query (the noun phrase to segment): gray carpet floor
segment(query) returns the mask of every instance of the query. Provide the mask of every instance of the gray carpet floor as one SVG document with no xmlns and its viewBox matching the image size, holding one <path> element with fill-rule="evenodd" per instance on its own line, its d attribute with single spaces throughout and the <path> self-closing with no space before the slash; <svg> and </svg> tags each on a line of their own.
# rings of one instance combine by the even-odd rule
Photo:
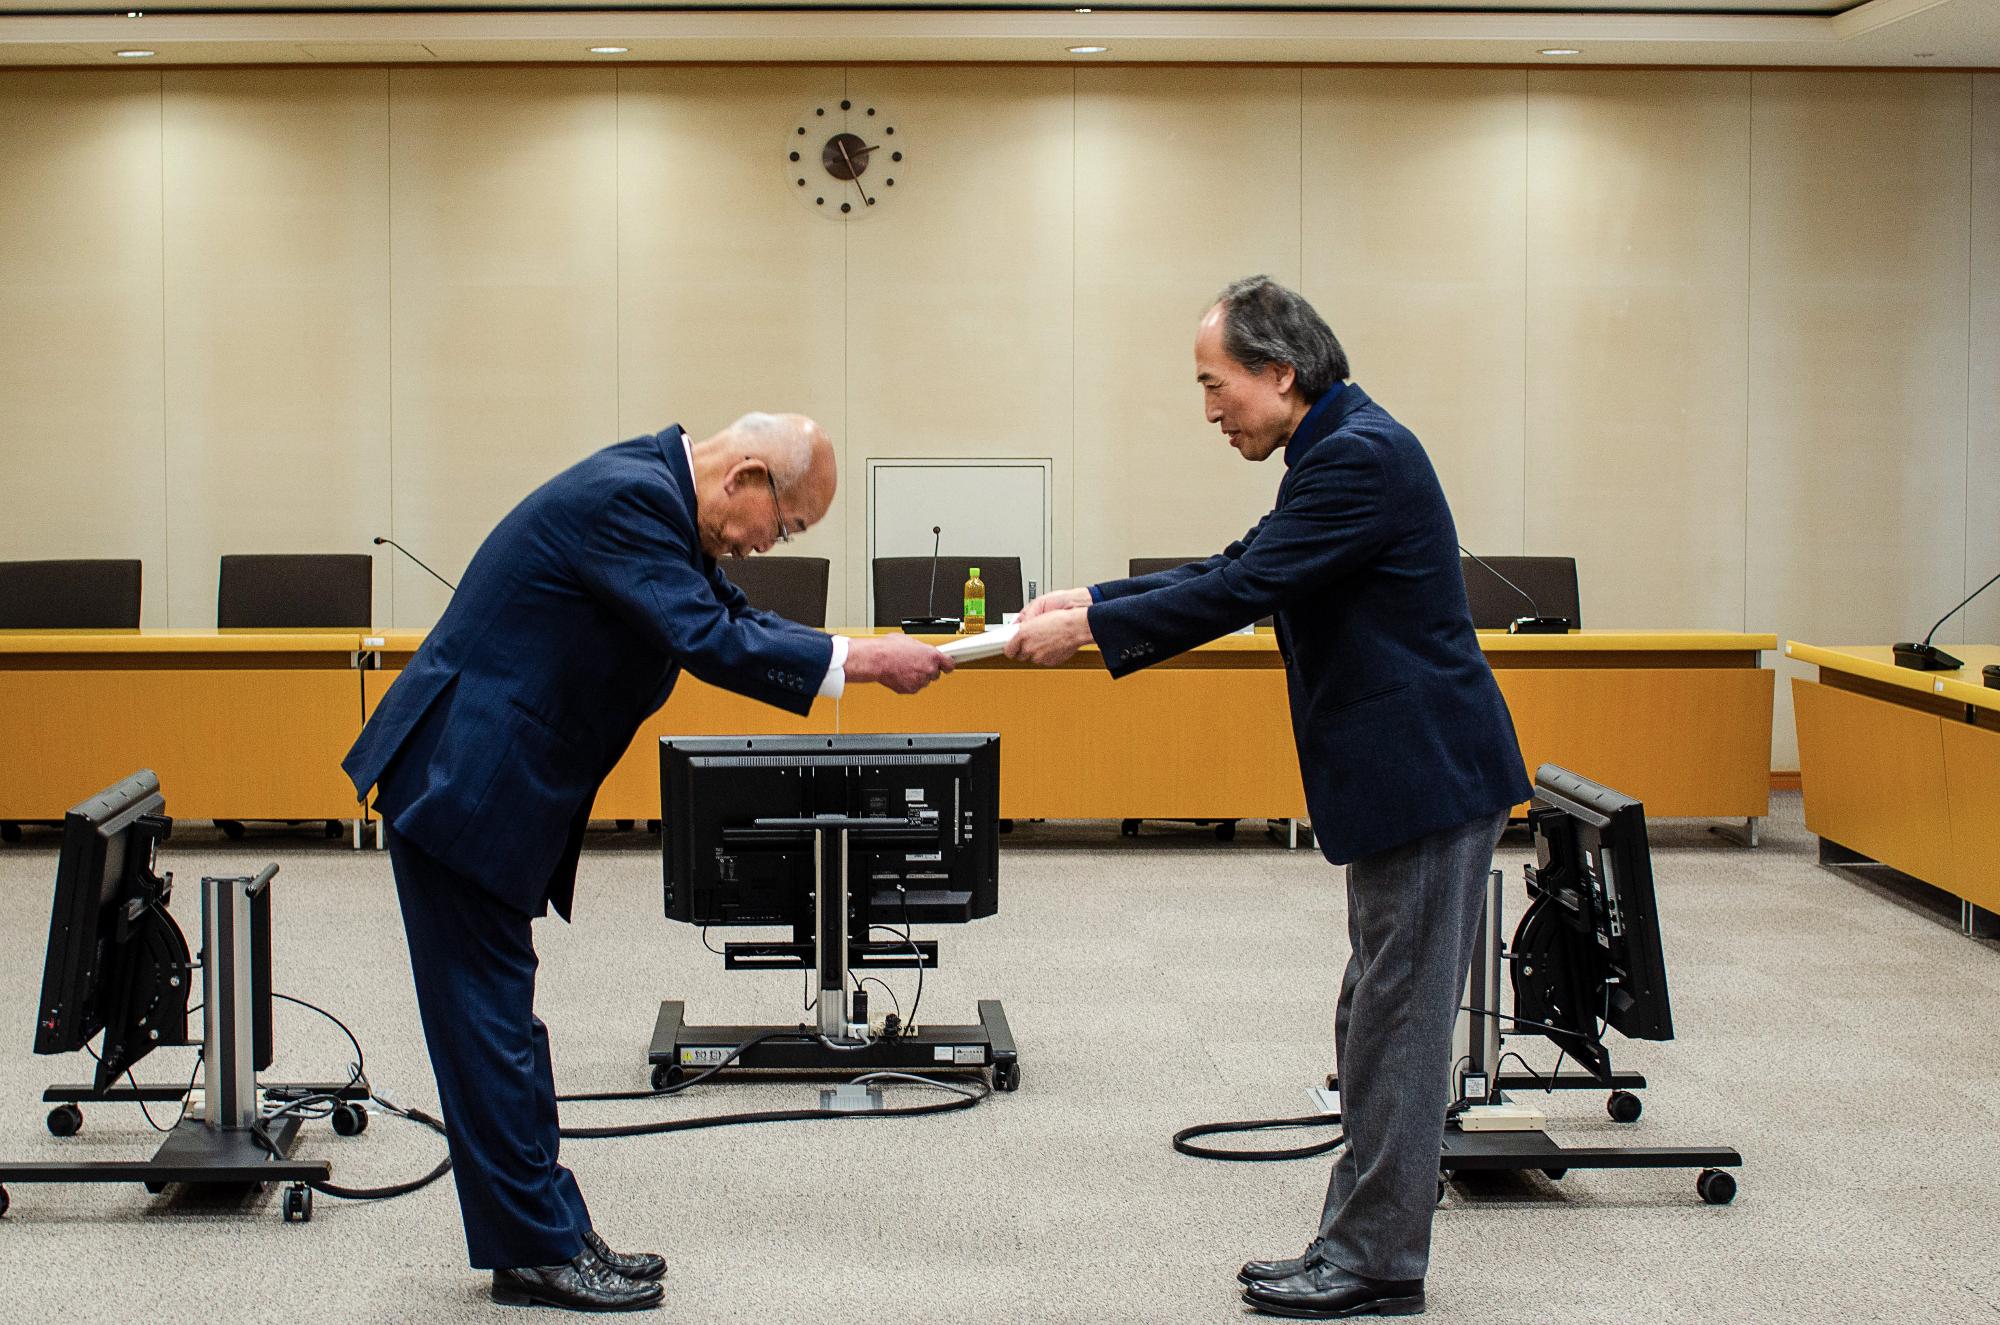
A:
<svg viewBox="0 0 2000 1325">
<path fill-rule="evenodd" d="M 1122 841 L 1111 824 L 1032 825 L 1004 841 L 1002 914 L 969 927 L 937 929 L 946 964 L 926 980 L 924 1020 L 969 1020 L 977 997 L 1003 997 L 1022 1050 L 1023 1088 L 964 1113 L 921 1119 L 796 1123 L 566 1146 L 599 1226 L 616 1244 L 660 1249 L 671 1262 L 665 1318 L 689 1322 L 1189 1322 L 1245 1320 L 1232 1272 L 1245 1256 L 1295 1254 L 1316 1222 L 1328 1161 L 1233 1166 L 1174 1155 L 1168 1135 L 1195 1121 L 1297 1113 L 1331 1061 L 1331 1009 L 1345 952 L 1340 874 L 1310 852 L 1165 826 Z M 1621 1065 L 1651 1077 L 1643 1120 L 1627 1128 L 1608 1121 L 1597 1091 L 1542 1097 L 1558 1138 L 1576 1144 L 1728 1144 L 1745 1152 L 1735 1204 L 1704 1207 L 1684 1171 L 1584 1172 L 1457 1184 L 1438 1213 L 1430 1288 L 1432 1318 L 1468 1322 L 2000 1321 L 2000 1054 L 2000 954 L 1919 893 L 1819 868 L 1794 795 L 1779 797 L 1761 850 L 1735 848 L 1696 824 L 1654 824 L 1654 854 L 1679 1039 L 1616 1046 Z M 284 1225 L 276 1192 L 222 1201 L 122 1187 L 17 1186 L 0 1231 L 0 1321 L 465 1321 L 509 1318 L 467 1266 L 449 1182 L 374 1205 L 319 1198 L 311 1224 Z M 645 834 L 600 833 L 585 858 L 576 925 L 540 924 L 541 996 L 563 1090 L 639 1088 L 658 1000 L 683 996 L 702 1022 L 791 1022 L 798 1014 L 798 975 L 724 972 L 693 930 L 661 919 L 658 853 Z M 198 878 L 276 861 L 278 987 L 337 1011 L 360 1035 L 376 1088 L 406 1103 L 435 1108 L 386 856 L 279 833 L 238 843 L 190 824 L 167 847 L 182 925 L 197 933 Z M 0 1012 L 0 1153 L 14 1160 L 145 1157 L 155 1138 L 133 1106 L 92 1106 L 79 1137 L 50 1137 L 39 1090 L 89 1065 L 29 1053 L 56 847 L 49 834 L 0 851 Z M 374 1185 L 423 1171 L 442 1150 L 436 1136 L 380 1114 L 358 1139 L 313 1125 L 302 1153 L 332 1159 L 336 1182 Z M 816 1086 L 761 1082 L 720 1085 L 675 1101 L 571 1106 L 568 1122 L 609 1122 L 817 1103 Z M 331 1026 L 281 1004 L 276 1079 L 339 1076 L 351 1055 Z M 181 1049 L 159 1051 L 140 1075 L 168 1081 L 193 1061 Z M 1517 917 L 1524 846 L 1510 837 L 1501 852 Z M 1536 1040 L 1518 1042 L 1539 1068 L 1552 1057 Z"/>
</svg>

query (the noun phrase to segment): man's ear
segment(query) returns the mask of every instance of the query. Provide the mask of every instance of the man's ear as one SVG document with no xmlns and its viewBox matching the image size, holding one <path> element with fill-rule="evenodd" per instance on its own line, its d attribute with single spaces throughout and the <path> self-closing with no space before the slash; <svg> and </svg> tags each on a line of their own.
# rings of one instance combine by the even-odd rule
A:
<svg viewBox="0 0 2000 1325">
<path fill-rule="evenodd" d="M 743 457 L 726 472 L 722 481 L 722 490 L 725 495 L 733 497 L 743 485 L 763 482 L 768 467 L 763 461 L 752 457 Z"/>
<path fill-rule="evenodd" d="M 1274 375 L 1274 386 L 1281 395 L 1289 392 L 1296 382 L 1297 374 L 1294 365 L 1280 362 L 1274 362 L 1269 365 Z"/>
</svg>

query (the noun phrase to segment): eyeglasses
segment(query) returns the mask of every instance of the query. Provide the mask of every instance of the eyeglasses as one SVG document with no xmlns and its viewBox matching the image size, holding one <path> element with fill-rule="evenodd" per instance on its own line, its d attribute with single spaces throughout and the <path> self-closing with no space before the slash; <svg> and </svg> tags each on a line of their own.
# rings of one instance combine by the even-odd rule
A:
<svg viewBox="0 0 2000 1325">
<path fill-rule="evenodd" d="M 777 542 L 782 543 L 790 543 L 791 536 L 778 494 L 773 475 L 767 468 L 766 477 L 769 485 L 775 512 L 777 516 Z"/>
</svg>

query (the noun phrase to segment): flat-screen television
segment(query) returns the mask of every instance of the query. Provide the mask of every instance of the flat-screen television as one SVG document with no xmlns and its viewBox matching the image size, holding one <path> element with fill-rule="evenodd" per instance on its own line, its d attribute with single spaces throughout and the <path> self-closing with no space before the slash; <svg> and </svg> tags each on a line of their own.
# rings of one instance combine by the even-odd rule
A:
<svg viewBox="0 0 2000 1325">
<path fill-rule="evenodd" d="M 1537 859 L 1528 876 L 1532 900 L 1515 933 L 1512 959 L 1515 1014 L 1608 1084 L 1611 1066 L 1601 1038 L 1606 1027 L 1632 1039 L 1669 1040 L 1674 1037 L 1643 805 L 1639 801 L 1550 764 L 1537 770 L 1535 799 L 1528 813 Z"/>
<path fill-rule="evenodd" d="M 34 1047 L 39 1055 L 81 1050 L 101 1031 L 105 1039 L 98 1052 L 97 1086 L 104 1089 L 154 1047 L 187 1043 L 188 1003 L 194 969 L 183 933 L 167 911 L 168 883 L 157 874 L 156 847 L 172 832 L 156 775 L 144 769 L 70 809 L 65 816 Z"/>
<path fill-rule="evenodd" d="M 850 899 L 863 923 L 959 923 L 997 912 L 999 757 L 996 733 L 802 736 L 672 737 L 661 740 L 662 830 L 666 917 L 698 925 L 790 925 L 803 932 L 813 928 L 816 858 L 813 832 L 797 827 L 759 828 L 757 820 L 839 816 L 887 821 L 853 837 L 848 855 Z"/>
</svg>

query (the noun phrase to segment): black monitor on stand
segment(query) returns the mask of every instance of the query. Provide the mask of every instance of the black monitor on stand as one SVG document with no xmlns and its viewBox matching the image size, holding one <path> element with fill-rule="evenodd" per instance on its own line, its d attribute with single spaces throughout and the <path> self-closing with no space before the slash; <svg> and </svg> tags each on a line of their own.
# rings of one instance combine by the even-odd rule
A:
<svg viewBox="0 0 2000 1325">
<path fill-rule="evenodd" d="M 328 1180 L 330 1164 L 289 1158 L 300 1120 L 296 1112 L 271 1121 L 261 1115 L 264 1092 L 335 1099 L 335 1129 L 352 1134 L 365 1127 L 365 1116 L 350 1103 L 367 1097 L 366 1081 L 264 1087 L 256 1076 L 273 1058 L 269 886 L 276 864 L 251 877 L 202 879 L 202 957 L 197 963 L 169 907 L 172 875 L 157 873 L 158 847 L 173 831 L 156 775 L 143 769 L 73 808 L 66 814 L 36 1026 L 35 1053 L 58 1054 L 83 1050 L 101 1033 L 94 1084 L 53 1086 L 44 1092 L 50 1132 L 68 1137 L 82 1128 L 81 1102 L 191 1103 L 151 1161 L 0 1164 L 0 1183 L 137 1182 L 156 1192 L 171 1184 L 252 1185 L 275 1181 L 291 1183 L 282 1206 L 287 1221 L 310 1218 L 310 1183 Z M 143 1086 L 132 1079 L 131 1067 L 157 1047 L 202 1045 L 201 1081 Z M 203 982 L 202 1037 L 188 1038 L 189 1001 L 197 972 Z M 9 1202 L 0 1185 L 0 1214 Z"/>
<path fill-rule="evenodd" d="M 914 937 L 911 924 L 966 923 L 997 911 L 999 754 L 997 734 L 669 737 L 661 742 L 664 901 L 667 918 L 702 926 L 789 926 L 789 939 L 725 943 L 726 969 L 802 968 L 816 971 L 816 1025 L 689 1027 L 683 1001 L 663 1001 L 649 1053 L 656 1089 L 672 1084 L 688 1069 L 713 1066 L 755 1039 L 731 1066 L 815 1071 L 992 1069 L 995 1088 L 1010 1091 L 1018 1082 L 1018 1060 L 999 1000 L 980 1000 L 978 1025 L 871 1025 L 864 998 L 848 989 L 856 968 L 930 968 L 938 965 L 938 944 Z"/>
<path fill-rule="evenodd" d="M 1550 764 L 1538 769 L 1529 820 L 1536 844 L 1536 864 L 1525 871 L 1530 903 L 1509 946 L 1503 945 L 1503 875 L 1492 870 L 1447 1092 L 1452 1100 L 1440 1157 L 1439 1197 L 1449 1176 L 1458 1172 L 1538 1170 L 1555 1179 L 1575 1168 L 1697 1168 L 1696 1193 L 1709 1204 L 1733 1200 L 1741 1154 L 1729 1147 L 1581 1147 L 1561 1145 L 1546 1134 L 1536 1097 L 1549 1091 L 1611 1088 L 1607 1108 L 1615 1122 L 1637 1122 L 1644 1077 L 1613 1072 L 1605 1035 L 1613 1029 L 1630 1038 L 1669 1040 L 1673 1031 L 1643 806 L 1641 802 Z M 1507 1035 L 1546 1037 L 1585 1072 L 1500 1073 Z M 1509 967 L 1514 998 L 1511 1011 L 1502 1006 L 1501 993 Z"/>
</svg>

